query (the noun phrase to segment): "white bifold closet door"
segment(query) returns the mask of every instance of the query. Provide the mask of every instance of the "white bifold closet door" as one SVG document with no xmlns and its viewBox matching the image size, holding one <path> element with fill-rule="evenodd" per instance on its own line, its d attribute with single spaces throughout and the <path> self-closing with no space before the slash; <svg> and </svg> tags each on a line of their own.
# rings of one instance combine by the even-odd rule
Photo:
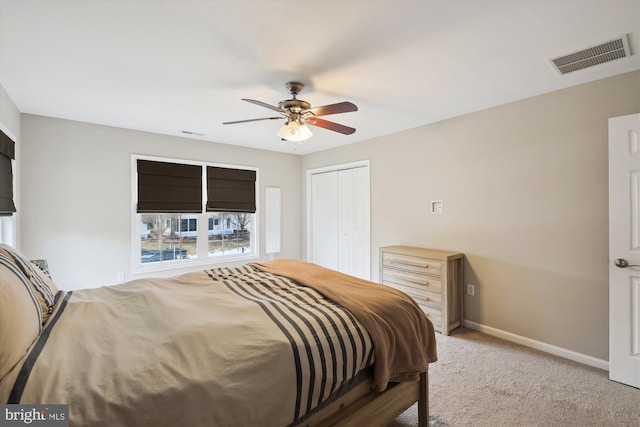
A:
<svg viewBox="0 0 640 427">
<path fill-rule="evenodd" d="M 369 170 L 368 166 L 336 170 L 311 174 L 311 262 L 348 274 L 370 280 L 370 207 Z"/>
</svg>

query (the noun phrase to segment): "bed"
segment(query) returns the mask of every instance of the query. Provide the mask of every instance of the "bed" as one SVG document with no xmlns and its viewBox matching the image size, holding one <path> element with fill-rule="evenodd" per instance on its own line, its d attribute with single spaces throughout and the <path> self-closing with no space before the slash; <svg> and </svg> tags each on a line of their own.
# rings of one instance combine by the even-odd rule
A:
<svg viewBox="0 0 640 427">
<path fill-rule="evenodd" d="M 12 248 L 0 244 L 0 402 L 12 404 L 68 404 L 71 426 L 263 426 L 384 425 L 417 401 L 421 426 L 428 426 L 428 364 L 437 360 L 433 326 L 413 300 L 397 290 L 300 261 L 284 259 L 235 267 L 210 269 L 169 278 L 140 279 L 114 286 L 70 291 L 59 291 L 51 279 Z"/>
</svg>

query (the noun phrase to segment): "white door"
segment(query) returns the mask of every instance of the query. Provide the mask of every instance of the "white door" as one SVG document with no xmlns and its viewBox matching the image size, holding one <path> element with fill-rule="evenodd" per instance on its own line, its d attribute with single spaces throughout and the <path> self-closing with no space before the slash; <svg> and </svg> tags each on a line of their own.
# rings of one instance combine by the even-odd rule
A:
<svg viewBox="0 0 640 427">
<path fill-rule="evenodd" d="M 338 208 L 337 191 L 337 174 L 334 172 L 322 173 L 311 175 L 311 242 L 312 251 L 311 262 L 318 264 L 331 269 L 338 270 L 338 253 L 337 249 L 338 243 L 337 223 L 338 219 L 337 212 Z"/>
<path fill-rule="evenodd" d="M 353 175 L 353 189 L 352 206 L 353 212 L 352 231 L 353 271 L 352 275 L 365 279 L 370 280 L 371 263 L 370 246 L 370 172 L 368 167 L 352 169 Z"/>
<path fill-rule="evenodd" d="M 640 114 L 610 118 L 609 123 L 609 293 L 610 326 L 609 373 L 610 379 L 640 388 Z"/>
<path fill-rule="evenodd" d="M 354 194 L 353 187 L 353 168 L 336 172 L 338 177 L 337 184 L 337 193 L 338 209 L 337 213 L 338 253 L 339 254 L 337 270 L 347 274 L 354 275 L 354 258 L 355 254 L 353 248 L 353 198 Z"/>
<path fill-rule="evenodd" d="M 365 279 L 370 279 L 370 204 L 369 166 L 353 165 L 338 167 L 334 169 L 307 172 L 310 181 L 309 196 L 310 203 L 308 259 L 313 262 L 338 271 Z"/>
<path fill-rule="evenodd" d="M 370 279 L 370 222 L 369 211 L 370 207 L 369 190 L 369 169 L 364 167 L 360 167 L 338 171 L 338 237 L 339 271 L 365 279 Z"/>
</svg>

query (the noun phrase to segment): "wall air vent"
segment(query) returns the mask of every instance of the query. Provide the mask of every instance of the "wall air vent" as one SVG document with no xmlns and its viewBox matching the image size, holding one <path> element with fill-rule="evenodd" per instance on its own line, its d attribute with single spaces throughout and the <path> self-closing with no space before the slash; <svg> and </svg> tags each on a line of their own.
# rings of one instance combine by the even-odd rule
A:
<svg viewBox="0 0 640 427">
<path fill-rule="evenodd" d="M 626 34 L 621 37 L 590 48 L 552 59 L 551 63 L 558 72 L 563 75 L 575 71 L 591 67 L 600 64 L 626 57 L 631 56 L 627 36 Z"/>
</svg>

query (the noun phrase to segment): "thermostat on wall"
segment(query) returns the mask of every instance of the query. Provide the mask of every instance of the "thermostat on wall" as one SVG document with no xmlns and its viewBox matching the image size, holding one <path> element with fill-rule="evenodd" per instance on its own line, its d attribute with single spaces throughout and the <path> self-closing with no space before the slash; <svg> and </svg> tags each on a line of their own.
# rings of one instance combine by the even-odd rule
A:
<svg viewBox="0 0 640 427">
<path fill-rule="evenodd" d="M 431 213 L 434 214 L 443 214 L 443 201 L 441 200 L 432 200 L 431 203 Z"/>
</svg>

